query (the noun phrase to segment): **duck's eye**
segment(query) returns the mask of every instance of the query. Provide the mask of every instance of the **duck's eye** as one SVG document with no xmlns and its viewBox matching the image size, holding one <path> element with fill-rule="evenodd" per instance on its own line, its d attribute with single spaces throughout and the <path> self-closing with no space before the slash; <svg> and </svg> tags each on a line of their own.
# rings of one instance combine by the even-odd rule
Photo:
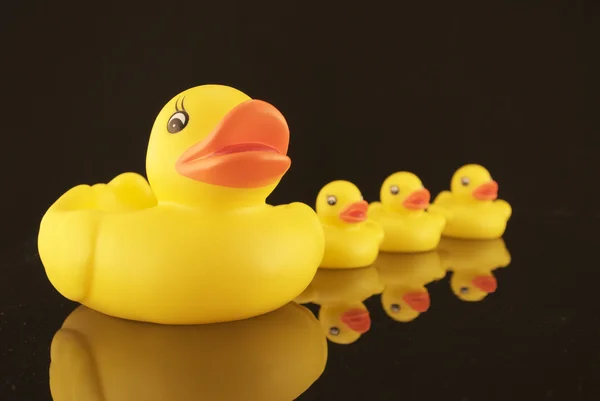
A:
<svg viewBox="0 0 600 401">
<path fill-rule="evenodd" d="M 167 129 L 169 133 L 174 134 L 179 132 L 183 130 L 187 125 L 189 121 L 189 115 L 184 111 L 178 111 L 170 117 L 168 122 Z"/>
<path fill-rule="evenodd" d="M 397 313 L 401 310 L 399 309 L 401 309 L 399 304 L 392 304 L 390 308 L 392 312 Z"/>
<path fill-rule="evenodd" d="M 327 197 L 327 203 L 331 206 L 335 205 L 337 202 L 337 198 L 335 196 L 331 195 Z"/>
<path fill-rule="evenodd" d="M 468 186 L 470 183 L 470 179 L 467 177 L 462 177 L 461 180 L 461 184 L 464 186 Z"/>
<path fill-rule="evenodd" d="M 469 288 L 467 287 L 461 287 L 460 289 L 460 293 L 463 294 L 465 294 L 469 292 Z"/>
<path fill-rule="evenodd" d="M 390 187 L 390 191 L 392 195 L 395 195 L 399 194 L 399 187 L 397 185 L 393 185 Z"/>
<path fill-rule="evenodd" d="M 338 336 L 340 333 L 340 329 L 336 327 L 332 327 L 329 329 L 329 333 L 334 336 Z"/>
</svg>

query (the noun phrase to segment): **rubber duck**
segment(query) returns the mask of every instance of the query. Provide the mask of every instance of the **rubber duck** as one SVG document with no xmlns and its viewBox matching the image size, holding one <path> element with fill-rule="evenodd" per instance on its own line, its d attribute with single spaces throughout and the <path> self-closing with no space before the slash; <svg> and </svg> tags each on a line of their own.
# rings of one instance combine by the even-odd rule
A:
<svg viewBox="0 0 600 401">
<path fill-rule="evenodd" d="M 124 320 L 108 316 L 81 306 L 70 314 L 52 340 L 50 370 L 50 390 L 54 401 L 92 400 L 113 401 L 129 400 L 162 401 L 167 400 L 190 401 L 204 400 L 225 401 L 238 400 L 259 401 L 296 399 L 310 387 L 323 373 L 327 359 L 327 342 L 317 320 L 308 309 L 295 303 L 291 303 L 271 313 L 241 321 L 208 325 L 161 325 Z"/>
<path fill-rule="evenodd" d="M 394 320 L 400 322 L 410 322 L 429 310 L 431 303 L 429 292 L 426 286 L 431 283 L 443 279 L 447 273 L 443 267 L 440 257 L 436 251 L 418 253 L 389 253 L 381 252 L 373 266 L 377 269 L 381 281 L 385 287 L 381 296 L 382 305 L 386 314 Z"/>
<path fill-rule="evenodd" d="M 308 287 L 295 301 L 302 304 L 312 303 L 320 306 L 318 313 L 318 318 L 329 341 L 334 343 L 347 345 L 355 342 L 370 330 L 371 324 L 370 314 L 363 301 L 382 292 L 383 288 L 376 270 L 372 266 L 364 268 L 343 270 L 325 269 L 319 269 L 314 279 Z"/>
<path fill-rule="evenodd" d="M 105 185 L 78 185 L 62 195 L 48 210 L 41 221 L 38 239 L 38 250 L 49 280 L 64 297 L 114 317 L 164 324 L 198 324 L 238 320 L 266 313 L 284 305 L 301 293 L 313 278 L 324 253 L 324 235 L 318 217 L 308 205 L 300 203 L 278 206 L 266 205 L 266 198 L 275 188 L 291 163 L 288 156 L 289 130 L 285 119 L 275 107 L 263 101 L 251 99 L 239 90 L 222 85 L 205 85 L 186 90 L 169 101 L 159 113 L 153 126 L 147 152 L 146 167 L 148 180 L 131 172 L 121 175 Z"/>
<path fill-rule="evenodd" d="M 453 176 L 451 182 L 451 190 L 442 192 L 437 196 L 429 210 L 433 212 L 438 212 L 444 215 L 447 221 L 443 232 L 443 236 L 466 239 L 496 239 L 502 237 L 512 213 L 511 206 L 506 201 L 498 199 L 498 183 L 492 179 L 491 175 L 484 167 L 474 164 L 469 164 L 458 169 Z"/>
<path fill-rule="evenodd" d="M 325 251 L 320 267 L 327 268 L 361 268 L 371 265 L 376 259 L 383 236 L 381 225 L 368 219 L 368 204 L 363 198 L 359 189 L 350 181 L 338 180 L 329 183 L 322 188 L 318 194 L 316 202 L 316 211 L 323 226 L 325 237 Z"/>
<path fill-rule="evenodd" d="M 369 210 L 369 216 L 374 220 L 381 223 L 385 234 L 379 250 L 386 252 L 425 252 L 435 249 L 439 243 L 445 223 L 445 218 L 441 213 L 427 212 L 430 200 L 430 193 L 423 185 L 420 179 L 411 172 L 401 171 L 391 175 L 384 180 L 380 190 L 380 201 L 371 203 Z"/>
<path fill-rule="evenodd" d="M 450 279 L 450 285 L 453 293 L 461 300 L 471 302 L 481 301 L 489 295 L 497 290 L 498 284 L 493 271 L 499 268 L 507 267 L 511 261 L 511 256 L 503 239 L 487 240 L 467 240 L 443 238 L 438 249 L 445 269 L 452 271 L 452 275 Z"/>
</svg>

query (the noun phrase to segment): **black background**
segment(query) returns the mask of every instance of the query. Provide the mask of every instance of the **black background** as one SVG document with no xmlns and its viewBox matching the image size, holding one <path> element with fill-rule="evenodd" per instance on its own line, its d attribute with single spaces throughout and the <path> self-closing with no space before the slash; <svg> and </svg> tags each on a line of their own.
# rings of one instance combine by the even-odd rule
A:
<svg viewBox="0 0 600 401">
<path fill-rule="evenodd" d="M 527 385 L 527 374 L 531 375 L 529 399 L 562 399 L 545 384 L 562 382 L 567 399 L 578 399 L 574 392 L 597 373 L 598 351 L 596 317 L 582 318 L 577 326 L 562 330 L 559 342 L 582 345 L 561 366 L 574 375 L 566 381 L 564 371 L 545 372 L 563 345 L 543 347 L 544 324 L 562 324 L 570 313 L 596 312 L 597 299 L 587 302 L 598 259 L 581 251 L 597 246 L 594 229 L 598 216 L 598 139 L 590 86 L 591 61 L 598 48 L 598 6 L 591 1 L 457 1 L 365 2 L 185 2 L 137 3 L 21 1 L 2 6 L 2 107 L 1 210 L 5 210 L 0 248 L 3 252 L 0 305 L 9 317 L 0 321 L 0 331 L 21 344 L 21 358 L 3 351 L 4 385 L 29 388 L 20 399 L 46 399 L 47 342 L 72 307 L 53 292 L 34 253 L 38 224 L 47 207 L 70 187 L 82 183 L 106 182 L 123 171 L 144 172 L 146 144 L 156 114 L 169 99 L 186 88 L 208 83 L 231 85 L 280 109 L 290 124 L 292 167 L 269 200 L 274 203 L 302 201 L 313 205 L 318 190 L 331 179 L 347 179 L 358 185 L 368 201 L 376 200 L 382 180 L 393 171 L 408 170 L 418 174 L 434 195 L 447 187 L 454 169 L 472 161 L 486 166 L 500 185 L 500 195 L 514 205 L 512 244 L 522 269 L 511 287 L 519 296 L 507 306 L 498 297 L 474 316 L 497 314 L 503 318 L 489 321 L 488 332 L 454 333 L 456 341 L 472 341 L 476 357 L 461 375 L 495 376 L 500 384 L 512 362 L 490 372 L 480 365 L 501 338 L 496 328 L 512 325 L 513 356 L 532 351 L 531 364 L 512 372 L 507 386 Z M 353 382 L 373 399 L 390 399 L 394 386 L 381 384 L 397 378 L 415 382 L 427 377 L 427 368 L 408 375 L 400 365 L 390 364 L 382 374 L 387 378 Z M 445 398 L 443 391 L 451 392 L 451 400 L 496 399 L 483 391 L 468 399 L 466 389 L 480 388 L 469 380 L 434 388 L 426 379 L 429 397 Z M 378 369 L 383 352 L 370 353 L 365 339 L 361 355 L 356 347 L 337 362 L 343 372 L 353 355 L 363 362 L 361 369 Z M 340 399 L 333 390 L 351 376 L 318 381 L 311 399 Z M 443 344 L 418 359 L 445 364 L 443 370 L 453 370 L 452 360 L 466 354 L 445 354 Z M 437 341 L 430 324 L 417 323 L 405 337 L 429 332 L 419 350 Z M 44 299 L 53 301 L 54 321 L 39 307 Z M 25 354 L 31 359 L 17 374 L 16 369 Z M 544 316 L 535 327 L 536 310 Z M 514 326 L 525 325 L 521 336 Z M 580 364 L 586 351 L 592 356 Z"/>
</svg>

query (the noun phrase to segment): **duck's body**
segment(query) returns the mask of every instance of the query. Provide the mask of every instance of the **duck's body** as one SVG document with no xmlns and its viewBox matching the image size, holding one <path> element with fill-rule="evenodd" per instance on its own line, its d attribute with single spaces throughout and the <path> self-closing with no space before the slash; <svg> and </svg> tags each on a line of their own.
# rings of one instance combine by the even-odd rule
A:
<svg viewBox="0 0 600 401">
<path fill-rule="evenodd" d="M 358 268 L 371 265 L 377 257 L 379 250 L 379 245 L 383 236 L 382 231 L 380 226 L 370 221 L 366 221 L 359 226 L 353 227 L 341 227 L 337 225 L 331 225 L 325 222 L 323 226 L 325 238 L 325 251 L 323 259 L 321 262 L 321 267 L 326 268 Z"/>
<path fill-rule="evenodd" d="M 446 217 L 446 224 L 443 232 L 443 236 L 462 239 L 496 239 L 501 237 L 504 233 L 512 213 L 511 207 L 506 201 L 497 199 L 498 184 L 492 180 L 489 172 L 479 165 L 467 165 L 458 170 L 454 175 L 451 185 L 452 191 L 444 191 L 438 195 L 431 206 L 430 211 L 442 214 Z"/>
<path fill-rule="evenodd" d="M 373 202 L 369 207 L 369 217 L 381 224 L 384 232 L 384 238 L 380 246 L 380 250 L 386 252 L 424 252 L 437 248 L 445 222 L 444 216 L 438 213 L 430 213 L 425 210 L 429 205 L 429 192 L 425 189 L 417 176 L 408 172 L 397 172 L 388 177 L 383 183 L 380 193 L 381 202 Z"/>
<path fill-rule="evenodd" d="M 400 213 L 385 207 L 381 202 L 375 202 L 370 205 L 369 212 L 373 219 L 381 224 L 385 233 L 384 238 L 380 246 L 380 250 L 384 252 L 425 252 L 435 249 L 439 243 L 445 223 L 445 218 L 440 214 L 423 211 L 415 211 L 407 213 Z"/>
<path fill-rule="evenodd" d="M 323 230 L 317 217 L 309 206 L 297 203 L 276 207 L 265 204 L 265 199 L 289 165 L 281 155 L 250 150 L 192 159 L 188 153 L 217 142 L 221 146 L 243 129 L 243 122 L 257 113 L 265 136 L 271 123 L 274 136 L 277 129 L 285 131 L 282 120 L 272 121 L 277 110 L 265 103 L 244 103 L 238 91 L 229 87 L 196 87 L 186 96 L 193 122 L 194 110 L 199 114 L 222 103 L 218 115 L 206 124 L 210 128 L 223 117 L 232 105 L 243 103 L 229 119 L 224 119 L 209 139 L 201 142 L 179 158 L 181 151 L 195 141 L 193 135 L 178 145 L 164 130 L 168 120 L 160 115 L 154 128 L 148 155 L 148 169 L 151 186 L 140 176 L 129 173 L 118 177 L 107 185 L 79 186 L 69 191 L 50 207 L 41 223 L 38 241 L 40 255 L 50 281 L 64 296 L 101 312 L 122 318 L 168 324 L 195 324 L 237 320 L 262 314 L 283 306 L 303 291 L 312 279 L 322 258 L 324 246 Z M 253 163 L 258 166 L 253 170 L 246 168 Z M 197 110 L 192 108 L 195 101 L 200 103 Z"/>
<path fill-rule="evenodd" d="M 297 295 L 309 284 L 315 272 L 306 266 L 319 266 L 319 253 L 304 251 L 318 249 L 322 240 L 321 229 L 313 211 L 306 205 L 296 204 L 275 207 L 266 205 L 243 209 L 225 210 L 217 213 L 211 209 L 194 209 L 172 204 L 163 204 L 133 212 L 65 211 L 51 209 L 43 221 L 40 236 L 43 240 L 40 249 L 50 280 L 66 297 L 109 315 L 136 320 L 159 322 L 169 324 L 188 324 L 226 320 L 236 320 L 265 313 L 288 302 L 291 294 Z M 214 305 L 219 307 L 192 307 L 195 305 Z M 174 244 L 181 252 L 173 252 Z M 294 242 L 294 247 L 284 246 Z M 60 199 L 55 206 L 60 207 Z"/>
<path fill-rule="evenodd" d="M 380 245 L 384 235 L 380 224 L 367 218 L 368 204 L 363 200 L 359 190 L 355 185 L 347 181 L 332 181 L 323 188 L 318 195 L 316 209 L 323 227 L 325 238 L 325 251 L 320 267 L 327 268 L 359 268 L 371 265 L 377 257 Z"/>
</svg>

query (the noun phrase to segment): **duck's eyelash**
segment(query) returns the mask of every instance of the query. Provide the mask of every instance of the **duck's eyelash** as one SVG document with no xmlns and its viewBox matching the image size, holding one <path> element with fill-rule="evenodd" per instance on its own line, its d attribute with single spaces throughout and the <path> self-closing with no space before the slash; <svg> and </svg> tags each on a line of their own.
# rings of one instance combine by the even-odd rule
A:
<svg viewBox="0 0 600 401">
<path fill-rule="evenodd" d="M 177 112 L 181 111 L 178 104 L 179 102 L 179 97 L 176 101 L 175 106 Z"/>
<path fill-rule="evenodd" d="M 184 104 L 185 96 L 184 96 L 181 101 L 181 107 L 182 111 L 186 111 L 185 106 L 184 108 Z"/>
</svg>

